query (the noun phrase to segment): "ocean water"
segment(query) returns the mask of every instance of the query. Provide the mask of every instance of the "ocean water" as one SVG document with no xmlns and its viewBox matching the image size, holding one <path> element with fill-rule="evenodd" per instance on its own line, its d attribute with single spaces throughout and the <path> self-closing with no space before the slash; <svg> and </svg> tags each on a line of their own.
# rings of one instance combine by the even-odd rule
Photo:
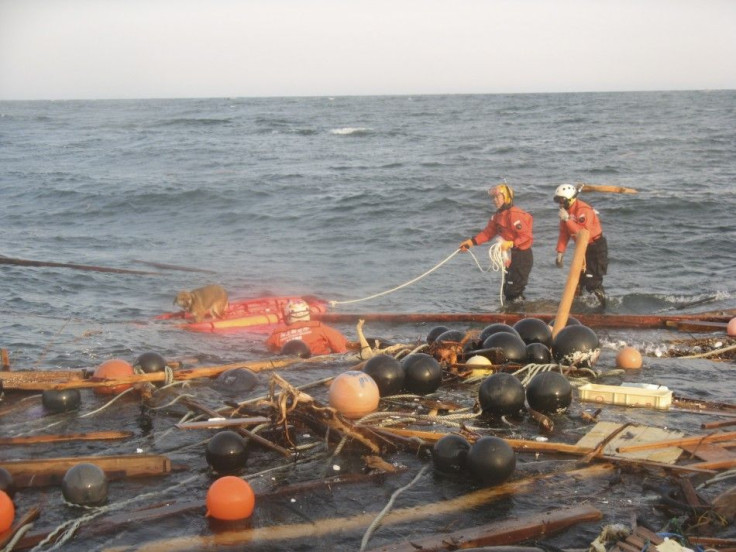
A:
<svg viewBox="0 0 736 552">
<path fill-rule="evenodd" d="M 352 301 L 390 290 L 431 270 L 453 253 L 460 242 L 482 229 L 493 209 L 485 190 L 504 178 L 515 191 L 517 204 L 534 215 L 534 266 L 526 292 L 527 312 L 555 312 L 568 272 L 554 267 L 558 219 L 552 191 L 563 182 L 616 185 L 637 189 L 637 194 L 589 193 L 583 197 L 598 210 L 609 245 L 610 265 L 604 284 L 609 296 L 607 313 L 651 314 L 735 308 L 736 286 L 736 91 L 232 99 L 0 102 L 0 254 L 6 257 L 156 272 L 148 276 L 0 264 L 0 346 L 8 350 L 14 369 L 88 368 L 114 356 L 132 360 L 151 349 L 171 358 L 197 358 L 201 363 L 230 362 L 266 357 L 262 336 L 192 334 L 152 320 L 155 315 L 172 310 L 175 292 L 220 282 L 234 298 L 308 293 L 332 301 Z M 335 306 L 335 312 L 498 312 L 500 274 L 480 271 L 469 254 L 461 254 L 407 287 L 374 299 Z M 697 366 L 714 377 L 692 377 L 692 366 L 653 359 L 651 376 L 714 400 L 734 399 L 719 381 L 721 368 L 707 360 Z M 375 326 L 365 331 L 402 342 L 424 337 L 428 325 Z M 623 331 L 600 336 L 611 347 L 626 341 L 653 352 L 664 338 Z M 157 269 L 145 263 L 165 263 L 209 272 Z M 484 269 L 490 264 L 485 246 L 472 250 Z M 294 375 L 300 384 L 320 374 L 309 368 Z M 358 549 L 349 537 L 336 548 Z M 34 450 L 33 454 L 52 456 L 59 450 Z M 350 325 L 341 328 L 351 339 L 356 335 Z M 590 310 L 593 305 L 581 302 L 574 309 Z M 175 526 L 162 534 L 178 534 Z"/>
</svg>

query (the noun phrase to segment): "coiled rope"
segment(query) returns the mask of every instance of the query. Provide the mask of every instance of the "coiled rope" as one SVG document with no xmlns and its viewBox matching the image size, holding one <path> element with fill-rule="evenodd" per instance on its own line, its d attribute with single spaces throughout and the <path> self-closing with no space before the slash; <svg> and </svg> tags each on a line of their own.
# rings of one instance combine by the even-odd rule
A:
<svg viewBox="0 0 736 552">
<path fill-rule="evenodd" d="M 501 272 L 501 282 L 499 294 L 501 304 L 503 307 L 503 289 L 506 271 L 504 253 L 501 248 L 501 240 L 495 240 L 488 250 L 489 258 L 491 263 L 487 269 L 482 268 L 478 260 L 471 250 L 468 250 L 476 264 L 481 272 L 486 273 L 492 271 Z M 334 300 L 327 301 L 332 306 L 350 304 L 371 300 L 397 291 L 418 281 L 435 271 L 452 259 L 456 255 L 461 252 L 461 249 L 456 249 L 450 255 L 430 269 L 422 274 L 398 286 L 372 295 L 357 299 L 340 301 Z"/>
</svg>

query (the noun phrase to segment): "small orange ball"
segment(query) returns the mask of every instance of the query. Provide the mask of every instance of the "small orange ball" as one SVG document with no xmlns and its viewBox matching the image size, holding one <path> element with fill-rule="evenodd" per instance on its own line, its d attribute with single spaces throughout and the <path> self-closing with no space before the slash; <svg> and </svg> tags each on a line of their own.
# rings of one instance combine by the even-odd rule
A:
<svg viewBox="0 0 736 552">
<path fill-rule="evenodd" d="M 93 381 L 100 381 L 114 379 L 128 378 L 134 375 L 134 367 L 129 363 L 120 359 L 113 359 L 102 363 L 95 370 L 91 379 Z M 95 392 L 99 394 L 118 394 L 132 387 L 132 384 L 120 384 L 122 385 L 99 387 L 94 388 Z"/>
<path fill-rule="evenodd" d="M 249 518 L 254 511 L 255 501 L 255 494 L 247 481 L 235 476 L 225 476 L 216 480 L 210 487 L 206 496 L 206 503 L 207 511 L 206 515 L 220 520 L 231 521 Z"/>
<path fill-rule="evenodd" d="M 642 357 L 639 351 L 632 347 L 627 346 L 622 348 L 618 353 L 616 357 L 616 365 L 621 368 L 626 369 L 640 369 L 642 366 Z"/>
<path fill-rule="evenodd" d="M 377 383 L 369 375 L 359 371 L 346 371 L 334 378 L 330 386 L 328 393 L 329 404 L 347 418 L 360 418 L 376 410 L 379 404 L 380 394 Z"/>
<path fill-rule="evenodd" d="M 736 337 L 736 317 L 734 317 L 728 322 L 727 327 L 727 335 L 732 337 Z"/>
<path fill-rule="evenodd" d="M 15 517 L 15 508 L 13 502 L 5 491 L 0 491 L 0 533 L 2 533 L 11 527 Z"/>
</svg>

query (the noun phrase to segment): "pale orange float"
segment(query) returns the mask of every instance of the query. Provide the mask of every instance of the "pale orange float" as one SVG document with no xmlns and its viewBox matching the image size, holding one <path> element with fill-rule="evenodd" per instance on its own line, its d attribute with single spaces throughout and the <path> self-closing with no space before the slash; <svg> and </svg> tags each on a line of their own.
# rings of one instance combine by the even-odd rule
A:
<svg viewBox="0 0 736 552">
<path fill-rule="evenodd" d="M 376 410 L 379 404 L 380 394 L 378 386 L 373 378 L 361 371 L 347 371 L 335 377 L 331 384 L 328 392 L 329 404 L 344 416 L 348 418 L 360 418 Z"/>
<path fill-rule="evenodd" d="M 100 381 L 112 379 L 118 379 L 129 378 L 134 375 L 134 367 L 129 363 L 120 359 L 111 359 L 99 365 L 95 370 L 91 379 L 93 381 Z M 120 384 L 122 385 L 99 387 L 94 388 L 95 392 L 101 394 L 118 394 L 132 387 L 132 384 Z"/>
<path fill-rule="evenodd" d="M 619 351 L 616 357 L 616 365 L 621 368 L 626 369 L 640 369 L 642 366 L 642 357 L 640 352 L 635 347 L 626 346 Z"/>
<path fill-rule="evenodd" d="M 736 337 L 736 317 L 734 317 L 728 322 L 727 327 L 727 335 L 732 337 Z"/>
<path fill-rule="evenodd" d="M 4 491 L 0 491 L 0 533 L 2 533 L 11 527 L 15 517 L 15 509 L 13 501 L 10 498 Z"/>
<path fill-rule="evenodd" d="M 251 516 L 254 510 L 255 502 L 255 494 L 247 481 L 235 476 L 225 476 L 216 480 L 209 488 L 206 498 L 207 516 L 226 521 L 245 519 Z"/>
</svg>

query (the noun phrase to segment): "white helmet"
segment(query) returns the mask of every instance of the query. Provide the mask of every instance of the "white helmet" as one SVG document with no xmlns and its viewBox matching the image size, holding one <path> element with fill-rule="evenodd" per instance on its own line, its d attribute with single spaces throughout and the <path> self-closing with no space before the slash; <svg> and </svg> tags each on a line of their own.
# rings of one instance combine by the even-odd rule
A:
<svg viewBox="0 0 736 552">
<path fill-rule="evenodd" d="M 302 300 L 297 300 L 293 301 L 289 301 L 284 310 L 284 316 L 287 322 L 291 323 L 299 321 L 305 321 L 310 320 L 310 309 L 308 304 Z"/>
<path fill-rule="evenodd" d="M 561 184 L 556 188 L 554 197 L 554 201 L 558 203 L 564 204 L 566 209 L 578 195 L 578 188 L 571 184 Z"/>
</svg>

